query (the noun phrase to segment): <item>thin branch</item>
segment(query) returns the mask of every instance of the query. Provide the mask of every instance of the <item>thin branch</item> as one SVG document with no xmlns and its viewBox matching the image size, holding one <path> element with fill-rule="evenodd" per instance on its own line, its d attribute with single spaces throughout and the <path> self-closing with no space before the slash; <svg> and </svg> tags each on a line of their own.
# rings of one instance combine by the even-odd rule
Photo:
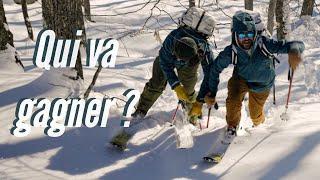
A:
<svg viewBox="0 0 320 180">
<path fill-rule="evenodd" d="M 170 18 L 174 23 L 178 25 L 178 24 L 168 12 L 164 10 L 162 10 L 158 7 L 155 7 L 161 12 L 165 12 Z"/>
<path fill-rule="evenodd" d="M 110 15 L 98 15 L 96 14 L 97 15 L 92 14 L 91 16 L 112 16 L 125 15 L 138 12 L 139 11 L 145 8 L 151 1 L 152 0 L 150 0 L 143 5 L 143 6 L 136 10 L 123 13 L 119 13 Z"/>
<path fill-rule="evenodd" d="M 159 3 L 160 1 L 161 0 L 157 0 L 157 1 L 154 5 L 150 10 L 150 15 L 146 20 L 143 26 L 142 27 L 141 31 L 144 29 L 148 21 L 152 18 L 153 14 L 153 11 Z"/>
<path fill-rule="evenodd" d="M 221 7 L 220 8 L 217 2 L 216 5 L 219 11 L 220 10 L 223 14 L 231 19 L 233 18 L 227 14 L 223 11 Z"/>
<path fill-rule="evenodd" d="M 178 0 L 179 4 L 186 9 L 187 9 L 189 8 L 185 6 L 180 2 L 182 1 Z"/>
<path fill-rule="evenodd" d="M 100 72 L 101 72 L 102 68 L 102 66 L 100 63 L 97 70 L 95 73 L 91 83 L 84 94 L 84 99 L 87 99 L 95 84 Z"/>
</svg>

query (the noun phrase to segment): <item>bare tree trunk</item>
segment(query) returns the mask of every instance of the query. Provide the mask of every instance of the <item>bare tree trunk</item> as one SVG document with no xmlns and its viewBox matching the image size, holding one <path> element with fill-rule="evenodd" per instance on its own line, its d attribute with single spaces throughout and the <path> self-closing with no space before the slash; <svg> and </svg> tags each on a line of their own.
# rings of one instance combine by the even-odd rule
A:
<svg viewBox="0 0 320 180">
<path fill-rule="evenodd" d="M 53 5 L 52 0 L 42 0 L 42 10 L 43 22 L 43 26 L 44 28 L 53 29 L 54 23 L 53 18 L 54 20 L 53 15 L 54 15 L 53 12 Z"/>
<path fill-rule="evenodd" d="M 3 4 L 3 0 L 0 0 L 0 19 L 2 22 L 7 24 L 7 22 L 4 9 Z"/>
<path fill-rule="evenodd" d="M 3 5 L 3 0 L 0 0 L 0 16 L 1 26 L 2 26 L 4 31 L 0 34 L 0 37 L 3 38 L 3 43 L 6 42 L 5 45 L 5 47 L 8 42 L 11 46 L 15 47 L 14 46 L 13 41 L 13 35 L 9 29 L 7 21 L 5 14 L 4 8 Z"/>
<path fill-rule="evenodd" d="M 276 17 L 277 27 L 277 36 L 278 40 L 286 39 L 287 33 L 288 35 L 288 30 L 286 26 L 287 15 L 284 13 L 286 13 L 285 10 L 286 7 L 284 6 L 288 4 L 288 0 L 277 0 L 275 13 Z"/>
<path fill-rule="evenodd" d="M 0 0 L 0 50 L 4 50 L 7 49 L 6 45 L 9 44 L 14 48 L 15 48 L 13 41 L 13 35 L 10 30 L 7 22 L 3 5 L 3 0 Z M 19 56 L 18 55 L 17 51 L 15 51 L 15 62 L 21 66 L 24 70 L 24 65 L 23 65 Z"/>
<path fill-rule="evenodd" d="M 91 18 L 91 13 L 90 0 L 83 0 L 83 4 L 85 16 L 85 18 L 89 21 L 93 22 Z"/>
<path fill-rule="evenodd" d="M 4 50 L 8 48 L 6 46 L 8 42 L 9 44 L 9 38 L 6 27 L 5 28 L 6 24 L 5 14 L 3 6 L 3 2 L 4 1 L 0 0 L 0 50 Z"/>
<path fill-rule="evenodd" d="M 31 24 L 29 19 L 27 7 L 27 3 L 26 0 L 21 0 L 22 9 L 25 23 L 27 29 L 28 35 L 31 40 L 34 40 L 33 32 Z"/>
<path fill-rule="evenodd" d="M 0 50 L 4 50 L 8 48 L 6 46 L 9 42 L 9 38 L 6 27 L 5 28 L 6 24 L 2 21 L 4 20 L 1 18 L 0 19 Z M 2 15 L 1 9 L 0 12 Z"/>
<path fill-rule="evenodd" d="M 268 13 L 268 20 L 267 29 L 270 33 L 272 36 L 274 24 L 274 17 L 276 6 L 276 4 L 277 0 L 270 0 L 269 4 Z"/>
<path fill-rule="evenodd" d="M 189 8 L 192 7 L 196 6 L 195 5 L 195 0 L 189 0 Z"/>
<path fill-rule="evenodd" d="M 312 16 L 314 4 L 315 4 L 315 0 L 304 0 L 303 2 L 302 11 L 301 9 L 301 14 L 300 16 L 306 15 L 308 16 Z"/>
<path fill-rule="evenodd" d="M 44 21 L 45 26 L 49 29 L 55 31 L 57 38 L 70 39 L 76 39 L 75 30 L 83 30 L 83 35 L 85 30 L 84 25 L 83 14 L 82 12 L 81 1 L 77 0 L 42 0 L 42 4 Z M 76 66 L 75 68 L 77 72 L 77 78 L 84 79 L 83 75 L 80 51 L 76 61 Z"/>
<path fill-rule="evenodd" d="M 245 9 L 249 10 L 253 10 L 253 0 L 245 0 L 244 4 L 245 2 Z"/>
</svg>

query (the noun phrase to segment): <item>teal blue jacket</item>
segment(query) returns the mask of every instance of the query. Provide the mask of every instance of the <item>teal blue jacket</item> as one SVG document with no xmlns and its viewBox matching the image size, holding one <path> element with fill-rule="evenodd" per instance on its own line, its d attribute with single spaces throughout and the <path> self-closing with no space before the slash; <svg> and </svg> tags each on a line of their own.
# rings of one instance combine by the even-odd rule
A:
<svg viewBox="0 0 320 180">
<path fill-rule="evenodd" d="M 233 76 L 238 76 L 247 82 L 250 91 L 257 92 L 262 92 L 270 89 L 273 85 L 275 78 L 275 71 L 272 60 L 270 58 L 263 54 L 258 44 L 258 40 L 255 41 L 251 55 L 250 55 L 243 49 L 237 46 L 236 46 L 238 61 L 234 68 Z M 228 67 L 228 65 L 232 64 L 232 45 L 228 45 L 222 52 L 221 51 L 213 63 L 210 64 L 210 68 L 203 81 L 197 99 L 198 101 L 203 102 L 205 95 L 210 92 L 212 97 L 216 97 L 217 89 L 219 82 L 219 75 L 224 68 Z M 270 53 L 286 53 L 293 52 L 302 53 L 304 50 L 304 43 L 300 41 L 293 41 L 289 42 L 285 41 L 278 41 L 268 38 L 264 36 L 259 36 L 256 38 L 260 38 Z"/>
<path fill-rule="evenodd" d="M 195 31 L 189 28 L 183 27 L 179 27 L 179 28 L 172 31 L 169 34 L 166 38 L 159 52 L 160 64 L 160 66 L 166 77 L 172 89 L 177 85 L 180 83 L 179 79 L 175 72 L 174 71 L 175 68 L 178 69 L 188 65 L 186 62 L 178 60 L 173 51 L 174 49 L 174 43 L 176 39 L 179 39 L 183 37 L 189 37 L 195 40 L 195 41 L 200 49 L 204 51 L 204 56 L 202 60 L 199 62 L 201 63 L 204 74 L 207 74 L 209 70 L 209 64 L 213 62 L 214 59 L 213 54 L 211 50 L 212 48 L 205 37 L 204 37 Z"/>
</svg>

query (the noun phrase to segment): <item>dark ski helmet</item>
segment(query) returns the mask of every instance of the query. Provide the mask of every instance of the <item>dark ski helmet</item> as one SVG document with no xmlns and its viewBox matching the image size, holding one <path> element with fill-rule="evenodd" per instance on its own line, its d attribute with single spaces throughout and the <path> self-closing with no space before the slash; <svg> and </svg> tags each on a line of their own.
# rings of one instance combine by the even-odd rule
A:
<svg viewBox="0 0 320 180">
<path fill-rule="evenodd" d="M 256 32 L 256 28 L 254 19 L 252 17 L 249 13 L 243 12 L 239 12 L 234 15 L 232 19 L 232 32 L 239 32 L 248 31 L 252 31 Z"/>
<path fill-rule="evenodd" d="M 183 37 L 179 39 L 177 39 L 175 40 L 174 45 L 174 55 L 179 59 L 186 61 L 188 61 L 193 57 L 197 55 L 197 45 L 195 41 L 191 38 L 187 37 Z"/>
</svg>

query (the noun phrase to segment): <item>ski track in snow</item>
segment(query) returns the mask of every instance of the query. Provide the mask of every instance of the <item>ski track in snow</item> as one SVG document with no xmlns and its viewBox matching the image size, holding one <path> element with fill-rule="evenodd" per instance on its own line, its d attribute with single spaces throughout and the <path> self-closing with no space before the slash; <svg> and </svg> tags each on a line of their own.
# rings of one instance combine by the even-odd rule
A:
<svg viewBox="0 0 320 180">
<path fill-rule="evenodd" d="M 49 72 L 45 72 L 32 64 L 32 58 L 35 42 L 28 40 L 20 6 L 8 0 L 3 0 L 10 29 L 14 35 L 15 45 L 27 70 L 23 73 L 10 57 L 13 53 L 9 51 L 0 53 L 1 60 L 0 87 L 0 179 L 196 179 L 319 179 L 320 175 L 317 169 L 320 165 L 320 112 L 320 78 L 319 47 L 320 43 L 319 12 L 315 18 L 301 20 L 293 18 L 293 31 L 290 39 L 303 40 L 306 44 L 306 50 L 304 54 L 304 62 L 295 74 L 292 90 L 292 95 L 288 111 L 290 118 L 288 122 L 281 121 L 279 115 L 283 113 L 288 91 L 286 54 L 280 56 L 281 61 L 276 70 L 277 105 L 272 105 L 272 92 L 265 106 L 266 117 L 266 125 L 253 131 L 252 135 L 237 137 L 226 153 L 221 163 L 213 166 L 203 163 L 202 159 L 225 126 L 225 100 L 227 93 L 227 81 L 232 75 L 232 66 L 222 72 L 217 98 L 220 108 L 211 112 L 210 127 L 194 134 L 194 147 L 190 149 L 177 149 L 174 134 L 174 128 L 166 127 L 166 122 L 171 122 L 171 116 L 177 104 L 176 97 L 168 87 L 149 112 L 149 118 L 143 123 L 144 129 L 136 134 L 131 141 L 128 151 L 121 153 L 106 147 L 112 136 L 120 130 L 119 126 L 124 104 L 120 102 L 111 111 L 107 128 L 68 128 L 62 137 L 52 138 L 44 135 L 42 128 L 34 128 L 29 136 L 22 138 L 13 137 L 8 130 L 12 127 L 16 103 L 22 98 L 57 97 L 67 97 L 71 94 L 75 96 L 84 91 L 91 81 L 95 70 L 84 67 L 85 80 L 83 84 L 75 83 Z M 148 29 L 139 34 L 127 35 L 137 31 L 142 27 L 153 5 L 151 2 L 145 9 L 132 14 L 113 17 L 94 16 L 95 23 L 86 22 L 87 38 L 104 38 L 108 37 L 121 38 L 118 56 L 115 68 L 102 70 L 94 89 L 95 93 L 91 93 L 91 97 L 102 97 L 106 95 L 120 97 L 125 90 L 131 88 L 142 90 L 152 73 L 152 63 L 161 45 L 153 37 L 154 30 L 162 26 L 160 33 L 162 41 L 175 25 L 164 13 L 159 16 L 159 24 L 153 18 L 148 24 Z M 117 0 L 109 2 L 94 0 L 90 2 L 92 14 L 107 14 L 125 12 L 135 10 L 143 5 L 144 1 L 132 1 Z M 218 48 L 214 51 L 215 55 L 230 43 L 230 28 L 227 24 L 217 26 L 215 38 Z M 29 16 L 36 36 L 42 28 L 41 5 L 37 2 L 28 6 Z M 158 6 L 164 8 L 176 19 L 180 16 L 184 8 L 174 1 L 161 1 Z M 207 2 L 204 7 L 213 14 L 218 23 L 227 23 L 231 20 L 226 16 L 211 2 Z M 243 7 L 243 1 L 230 1 L 220 1 L 220 7 L 229 15 Z M 268 0 L 254 2 L 254 7 L 259 11 L 266 23 Z M 248 127 L 252 124 L 247 116 L 247 107 L 243 106 L 242 126 Z M 202 125 L 206 124 L 207 112 L 205 108 Z M 203 75 L 200 69 L 200 80 Z M 187 5 L 187 0 L 181 2 Z"/>
</svg>

